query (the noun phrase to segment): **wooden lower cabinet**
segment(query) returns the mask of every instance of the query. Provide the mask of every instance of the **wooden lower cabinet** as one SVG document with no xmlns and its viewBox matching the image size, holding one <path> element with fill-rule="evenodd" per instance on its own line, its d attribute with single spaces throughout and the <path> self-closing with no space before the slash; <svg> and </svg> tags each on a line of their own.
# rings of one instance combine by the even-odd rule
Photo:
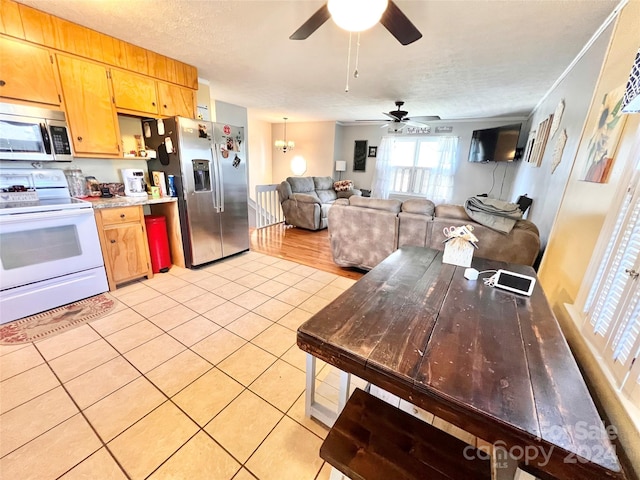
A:
<svg viewBox="0 0 640 480">
<path fill-rule="evenodd" d="M 107 276 L 110 291 L 115 290 L 118 284 L 145 276 L 149 279 L 153 277 L 142 206 L 133 206 L 129 207 L 121 207 L 97 209 L 95 214 Z"/>
</svg>

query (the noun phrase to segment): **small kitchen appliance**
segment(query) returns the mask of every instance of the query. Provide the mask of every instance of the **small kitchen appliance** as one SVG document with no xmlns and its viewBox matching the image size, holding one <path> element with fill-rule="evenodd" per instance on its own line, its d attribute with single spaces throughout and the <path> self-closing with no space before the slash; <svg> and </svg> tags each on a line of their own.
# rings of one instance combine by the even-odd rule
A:
<svg viewBox="0 0 640 480">
<path fill-rule="evenodd" d="M 28 106 L 0 103 L 0 160 L 45 161 L 73 161 L 73 156 L 69 133 L 64 112 L 50 110 Z"/>
<path fill-rule="evenodd" d="M 147 196 L 144 172 L 142 169 L 121 169 L 121 172 L 125 189 L 125 196 L 141 197 L 145 197 Z"/>
</svg>

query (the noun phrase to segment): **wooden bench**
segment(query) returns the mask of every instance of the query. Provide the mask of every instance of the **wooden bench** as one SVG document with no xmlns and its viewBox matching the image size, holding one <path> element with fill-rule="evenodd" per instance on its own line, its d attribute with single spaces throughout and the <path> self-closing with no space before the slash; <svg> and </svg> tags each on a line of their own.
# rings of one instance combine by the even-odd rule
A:
<svg viewBox="0 0 640 480">
<path fill-rule="evenodd" d="M 412 416 L 357 388 L 327 436 L 320 450 L 320 456 L 334 467 L 353 480 L 453 480 L 491 479 L 491 462 L 474 447 Z"/>
</svg>

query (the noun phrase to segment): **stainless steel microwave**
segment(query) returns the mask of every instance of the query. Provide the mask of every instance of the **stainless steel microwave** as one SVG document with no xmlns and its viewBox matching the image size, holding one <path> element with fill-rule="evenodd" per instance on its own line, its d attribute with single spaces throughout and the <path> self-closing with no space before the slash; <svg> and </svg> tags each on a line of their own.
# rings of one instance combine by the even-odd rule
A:
<svg viewBox="0 0 640 480">
<path fill-rule="evenodd" d="M 49 161 L 73 161 L 73 155 L 68 126 L 66 124 L 64 112 L 14 104 L 0 103 L 0 160 Z"/>
</svg>

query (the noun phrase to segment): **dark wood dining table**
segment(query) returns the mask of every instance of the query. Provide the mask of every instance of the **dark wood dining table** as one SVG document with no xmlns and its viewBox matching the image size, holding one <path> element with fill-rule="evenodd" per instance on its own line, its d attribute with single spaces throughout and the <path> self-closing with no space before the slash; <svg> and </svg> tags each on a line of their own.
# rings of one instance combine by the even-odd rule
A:
<svg viewBox="0 0 640 480">
<path fill-rule="evenodd" d="M 492 460 L 496 478 L 511 476 L 518 467 L 542 478 L 585 479 L 624 478 L 610 435 L 612 431 L 605 428 L 564 336 L 539 283 L 530 297 L 488 286 L 482 281 L 492 273 L 482 273 L 476 281 L 464 279 L 465 268 L 442 263 L 442 252 L 419 247 L 401 247 L 298 329 L 297 342 L 301 349 L 348 373 L 353 374 L 418 406 L 494 445 Z M 535 271 L 530 267 L 476 258 L 471 265 L 479 271 L 504 269 L 535 277 Z"/>
</svg>

